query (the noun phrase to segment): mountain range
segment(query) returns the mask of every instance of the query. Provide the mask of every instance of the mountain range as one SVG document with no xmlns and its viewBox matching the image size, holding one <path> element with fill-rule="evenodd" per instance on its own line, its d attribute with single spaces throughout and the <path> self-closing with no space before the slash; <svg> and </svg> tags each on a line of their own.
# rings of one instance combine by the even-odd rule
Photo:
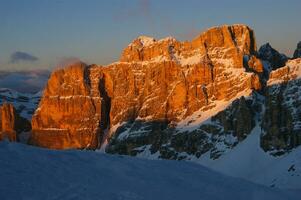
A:
<svg viewBox="0 0 301 200">
<path fill-rule="evenodd" d="M 43 91 L 36 94 L 22 94 L 11 89 L 1 89 L 0 93 L 2 101 L 13 104 L 15 109 L 6 104 L 1 109 L 0 127 L 1 137 L 10 136 L 10 140 L 24 142 L 31 145 L 52 149 L 71 149 L 96 150 L 112 154 L 127 155 L 152 159 L 162 159 L 192 161 L 228 175 L 237 177 L 268 186 L 289 189 L 300 189 L 301 183 L 301 62 L 301 42 L 297 46 L 293 59 L 281 54 L 268 43 L 257 49 L 254 31 L 246 25 L 237 24 L 210 28 L 190 41 L 182 42 L 170 37 L 158 40 L 147 36 L 141 36 L 132 41 L 123 51 L 119 61 L 105 66 L 95 64 L 89 65 L 82 62 L 76 62 L 52 72 Z M 30 134 L 24 140 L 24 132 Z M 16 123 L 21 117 L 23 122 Z M 31 121 L 28 126 L 26 119 Z M 15 113 L 10 115 L 4 113 Z"/>
</svg>

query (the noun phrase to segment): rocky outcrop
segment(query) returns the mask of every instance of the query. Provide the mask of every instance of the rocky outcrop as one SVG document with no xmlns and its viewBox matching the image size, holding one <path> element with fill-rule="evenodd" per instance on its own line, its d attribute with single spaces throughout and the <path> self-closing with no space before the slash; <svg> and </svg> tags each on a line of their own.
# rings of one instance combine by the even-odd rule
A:
<svg viewBox="0 0 301 200">
<path fill-rule="evenodd" d="M 300 58 L 301 56 L 301 40 L 297 45 L 297 47 L 294 53 L 293 57 L 296 58 Z"/>
<path fill-rule="evenodd" d="M 0 140 L 7 139 L 10 141 L 17 141 L 18 139 L 18 134 L 22 132 L 23 131 L 29 131 L 30 129 L 30 125 L 28 121 L 18 115 L 14 107 L 10 104 L 4 103 L 0 108 Z"/>
<path fill-rule="evenodd" d="M 0 119 L 1 124 L 0 131 L 1 135 L 0 139 L 2 140 L 6 138 L 10 140 L 11 141 L 16 141 L 17 135 L 16 137 L 15 124 L 15 111 L 13 107 L 9 104 L 2 104 L 4 105 L 0 107 L 1 118 Z"/>
<path fill-rule="evenodd" d="M 280 84 L 282 83 L 293 82 L 296 80 L 300 79 L 301 75 L 301 66 L 300 68 L 301 63 L 301 59 L 299 58 L 297 59 L 289 60 L 285 66 L 276 70 L 271 73 L 270 72 L 268 83 L 267 81 L 267 86 L 271 86 Z"/>
<path fill-rule="evenodd" d="M 267 65 L 271 65 L 267 67 L 271 68 L 268 70 L 274 70 L 276 69 L 284 66 L 288 59 L 284 54 L 280 54 L 278 51 L 271 47 L 272 46 L 268 43 L 267 43 L 263 45 L 259 48 L 258 54 L 260 59 L 267 61 Z"/>
<path fill-rule="evenodd" d="M 223 101 L 230 102 L 243 95 L 248 95 L 254 90 L 260 90 L 262 86 L 260 76 L 264 70 L 261 61 L 256 58 L 256 46 L 254 32 L 249 27 L 242 25 L 234 25 L 211 28 L 190 42 L 180 42 L 171 37 L 159 40 L 143 36 L 136 39 L 126 47 L 122 54 L 120 61 L 106 66 L 100 66 L 94 65 L 88 66 L 83 63 L 77 63 L 55 72 L 51 75 L 39 106 L 32 119 L 33 132 L 32 143 L 39 146 L 58 149 L 71 148 L 98 148 L 100 143 L 112 134 L 113 128 L 124 122 L 141 120 L 146 121 L 163 121 L 169 124 L 176 123 L 190 116 L 197 111 L 206 111 L 217 106 L 216 102 Z"/>
<path fill-rule="evenodd" d="M 263 135 L 261 139 L 261 147 L 266 151 L 270 151 L 274 155 L 280 155 L 287 152 L 301 144 L 301 80 L 301 59 L 289 60 L 286 66 L 270 73 L 270 78 L 268 82 L 268 87 L 265 94 L 266 98 L 264 118 L 262 125 L 263 131 Z"/>
</svg>

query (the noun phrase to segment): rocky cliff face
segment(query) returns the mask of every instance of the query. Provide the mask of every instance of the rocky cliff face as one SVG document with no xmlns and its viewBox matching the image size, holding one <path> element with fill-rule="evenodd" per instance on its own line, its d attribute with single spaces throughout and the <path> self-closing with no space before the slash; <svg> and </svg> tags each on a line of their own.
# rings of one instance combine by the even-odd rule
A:
<svg viewBox="0 0 301 200">
<path fill-rule="evenodd" d="M 0 140 L 7 139 L 11 141 L 17 141 L 18 139 L 18 133 L 22 132 L 23 131 L 29 131 L 30 129 L 30 125 L 28 121 L 18 115 L 14 107 L 10 104 L 4 103 L 0 108 Z"/>
<path fill-rule="evenodd" d="M 263 71 L 261 63 L 252 53 L 256 51 L 256 45 L 254 42 L 253 31 L 245 26 L 225 26 L 223 27 L 213 28 L 202 34 L 191 42 L 179 42 L 172 38 L 167 38 L 156 41 L 154 38 L 140 37 L 132 42 L 124 51 L 121 58 L 121 62 L 115 63 L 107 67 L 107 71 L 113 82 L 111 114 L 111 125 L 113 126 L 118 123 L 138 118 L 159 119 L 165 119 L 169 121 L 178 121 L 198 110 L 203 107 L 210 106 L 212 101 L 224 99 L 230 99 L 237 95 L 239 92 L 253 88 L 260 89 L 261 85 L 257 73 L 247 73 L 245 68 L 252 69 L 260 74 Z"/>
<path fill-rule="evenodd" d="M 97 71 L 93 66 L 89 66 L 80 62 L 63 69 L 58 70 L 52 74 L 44 91 L 40 105 L 32 119 L 32 129 L 33 127 L 31 142 L 32 144 L 50 148 L 89 148 L 94 149 L 99 147 L 101 136 L 108 125 L 109 119 L 109 111 L 110 107 L 109 102 L 110 101 L 106 91 L 104 83 L 105 78 L 100 67 Z"/>
<path fill-rule="evenodd" d="M 0 140 L 7 138 L 11 141 L 16 141 L 15 121 L 15 111 L 13 107 L 9 104 L 4 104 L 4 105 L 0 107 L 0 112 L 1 116 L 0 120 L 1 124 L 0 130 L 1 136 Z"/>
<path fill-rule="evenodd" d="M 237 145 L 241 141 L 245 139 L 254 127 L 256 122 L 255 120 L 256 112 L 260 111 L 255 95 L 253 99 L 246 99 L 242 97 L 234 101 L 224 110 L 219 112 L 205 121 L 192 126 L 188 124 L 185 126 L 174 126 L 163 121 L 137 121 L 125 123 L 117 129 L 107 148 L 107 153 L 114 153 L 131 155 L 136 156 L 150 156 L 156 158 L 183 160 L 181 159 L 189 159 L 192 157 L 200 158 L 203 154 L 207 153 L 211 159 L 216 159 Z"/>
<path fill-rule="evenodd" d="M 300 101 L 301 93 L 300 89 L 301 67 L 301 59 L 289 60 L 285 66 L 271 72 L 270 76 L 265 88 L 261 92 L 254 91 L 250 94 L 235 100 L 230 104 L 224 104 L 220 102 L 215 102 L 219 105 L 206 111 L 197 112 L 178 123 L 174 124 L 162 121 L 136 121 L 125 123 L 116 130 L 107 148 L 107 152 L 112 153 L 124 154 L 154 158 L 175 159 L 197 159 L 204 155 L 214 160 L 224 155 L 229 152 L 238 144 L 245 139 L 252 133 L 258 135 L 258 140 L 262 149 L 273 156 L 278 156 L 288 153 L 301 144 L 301 105 Z M 204 119 L 201 114 L 208 116 Z M 222 109 L 216 110 L 217 106 Z"/>
<path fill-rule="evenodd" d="M 263 130 L 263 135 L 261 141 L 261 145 L 264 150 L 269 151 L 273 154 L 280 155 L 287 152 L 301 144 L 301 88 L 300 90 L 301 82 L 301 59 L 295 59 L 287 62 L 286 66 L 274 71 L 270 73 L 270 78 L 268 82 L 268 86 L 265 93 L 266 98 L 264 118 L 262 126 Z"/>
<path fill-rule="evenodd" d="M 68 148 L 96 148 L 114 133 L 114 129 L 123 123 L 142 121 L 148 122 L 157 121 L 166 125 L 175 125 L 197 113 L 199 118 L 205 118 L 213 114 L 204 114 L 210 110 L 219 111 L 236 99 L 244 95 L 248 95 L 254 90 L 259 90 L 263 87 L 260 77 L 264 70 L 261 61 L 256 58 L 256 46 L 254 33 L 249 27 L 242 25 L 235 25 L 211 28 L 190 42 L 180 42 L 171 37 L 159 40 L 143 36 L 136 39 L 126 47 L 122 54 L 120 61 L 107 66 L 100 66 L 94 65 L 88 66 L 83 63 L 77 63 L 55 72 L 51 75 L 39 106 L 32 119 L 33 133 L 31 142 L 36 145 L 51 148 L 61 149 Z"/>
</svg>

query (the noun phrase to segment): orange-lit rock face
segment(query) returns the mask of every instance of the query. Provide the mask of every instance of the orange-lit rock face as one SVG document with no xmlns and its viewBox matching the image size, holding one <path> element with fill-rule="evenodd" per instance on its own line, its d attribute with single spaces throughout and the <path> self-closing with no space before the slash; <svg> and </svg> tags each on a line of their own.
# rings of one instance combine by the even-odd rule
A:
<svg viewBox="0 0 301 200">
<path fill-rule="evenodd" d="M 40 146 L 52 148 L 91 148 L 93 149 L 98 147 L 101 133 L 105 129 L 107 125 L 104 121 L 104 118 L 101 113 L 106 112 L 107 107 L 103 103 L 106 99 L 105 93 L 103 93 L 101 88 L 104 77 L 101 70 L 93 70 L 93 67 L 89 67 L 83 63 L 77 63 L 73 65 L 57 71 L 52 74 L 48 82 L 38 109 L 33 117 L 32 122 L 33 131 L 32 138 L 32 143 Z"/>
<path fill-rule="evenodd" d="M 167 38 L 156 41 L 155 39 L 143 36 L 133 41 L 122 53 L 121 61 L 104 67 L 94 65 L 87 66 L 81 62 L 53 73 L 48 83 L 39 107 L 32 119 L 33 133 L 32 142 L 37 145 L 52 148 L 97 148 L 102 138 L 105 129 L 126 121 L 138 119 L 178 121 L 198 110 L 213 107 L 212 102 L 219 100 L 229 100 L 243 93 L 248 93 L 253 89 L 261 89 L 261 84 L 257 73 L 261 73 L 263 69 L 260 61 L 253 54 L 256 50 L 254 34 L 247 26 L 239 25 L 225 26 L 210 29 L 190 42 L 180 42 L 172 38 Z"/>
<path fill-rule="evenodd" d="M 301 63 L 301 58 L 297 58 L 297 59 L 290 60 L 285 64 L 287 65 L 271 72 L 269 76 L 269 79 L 267 83 L 268 86 L 271 86 L 275 84 L 279 84 L 281 83 L 288 82 L 288 81 L 300 78 L 301 74 L 301 67 L 300 69 Z"/>
<path fill-rule="evenodd" d="M 10 104 L 2 104 L 4 105 L 0 106 L 0 140 L 2 140 L 6 138 L 10 140 L 11 141 L 16 141 L 17 136 L 16 135 L 15 127 L 16 121 L 16 113 L 14 107 Z"/>
<path fill-rule="evenodd" d="M 246 26 L 236 25 L 234 26 L 225 26 L 210 29 L 190 42 L 180 42 L 170 37 L 156 41 L 155 39 L 143 36 L 136 39 L 123 51 L 121 58 L 121 62 L 110 65 L 105 69 L 109 74 L 114 83 L 114 87 L 111 111 L 111 126 L 123 121 L 132 120 L 137 118 L 160 119 L 165 119 L 177 121 L 199 109 L 208 105 L 213 100 L 228 100 L 232 98 L 242 91 L 250 89 L 261 89 L 261 84 L 258 75 L 254 73 L 245 73 L 247 68 L 259 73 L 263 72 L 263 67 L 260 60 L 256 58 L 253 54 L 256 50 L 256 45 L 253 31 Z M 247 58 L 246 62 L 243 61 Z"/>
</svg>

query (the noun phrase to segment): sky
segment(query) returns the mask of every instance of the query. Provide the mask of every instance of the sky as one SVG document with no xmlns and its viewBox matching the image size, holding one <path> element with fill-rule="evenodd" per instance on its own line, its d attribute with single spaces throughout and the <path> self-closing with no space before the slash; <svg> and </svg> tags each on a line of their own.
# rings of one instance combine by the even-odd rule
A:
<svg viewBox="0 0 301 200">
<path fill-rule="evenodd" d="M 301 39 L 301 11 L 301 0 L 214 0 L 102 0 L 0 0 L 0 70 L 11 70 L 52 69 L 56 66 L 67 61 L 80 59 L 88 63 L 93 63 L 104 65 L 118 60 L 122 50 L 134 39 L 140 35 L 151 36 L 158 39 L 170 36 L 182 41 L 192 39 L 205 30 L 213 26 L 240 23 L 248 25 L 255 31 L 258 47 L 268 41 L 273 47 L 281 52 L 291 56 L 297 44 Z"/>
</svg>

